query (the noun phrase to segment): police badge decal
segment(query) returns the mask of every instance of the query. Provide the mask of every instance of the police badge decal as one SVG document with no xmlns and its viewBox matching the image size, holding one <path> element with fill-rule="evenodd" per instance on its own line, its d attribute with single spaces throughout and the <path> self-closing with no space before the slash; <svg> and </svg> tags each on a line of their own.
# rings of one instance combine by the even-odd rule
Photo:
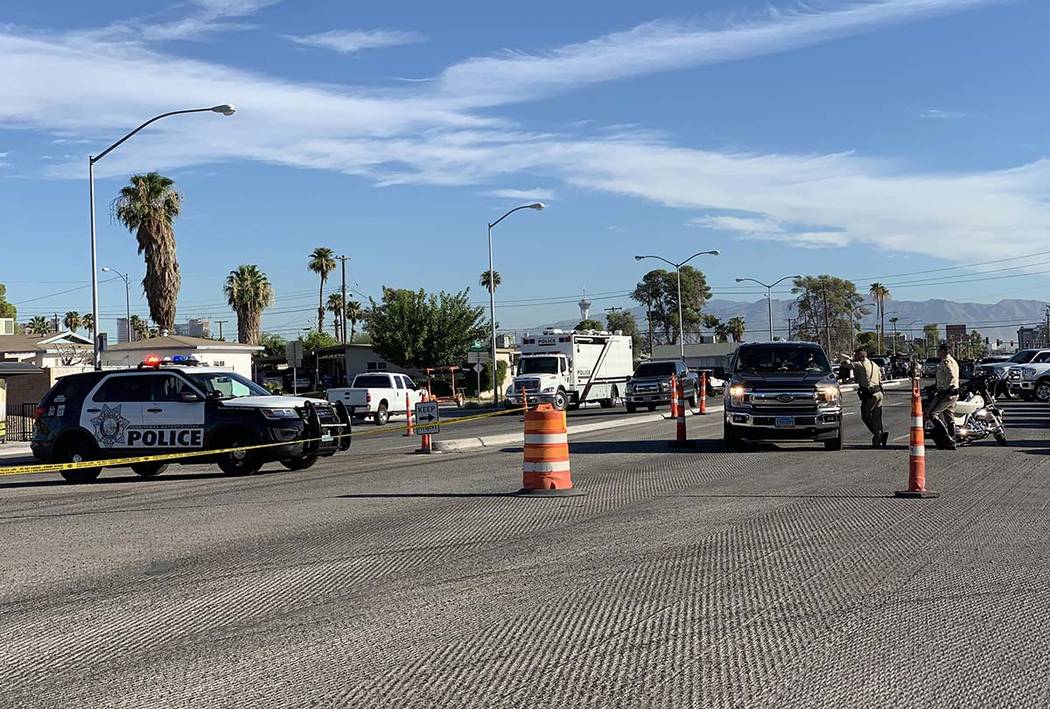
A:
<svg viewBox="0 0 1050 709">
<path fill-rule="evenodd" d="M 96 437 L 103 445 L 112 446 L 118 442 L 123 443 L 126 430 L 130 421 L 121 416 L 121 405 L 117 405 L 111 408 L 103 404 L 101 414 L 91 419 L 95 432 Z"/>
</svg>

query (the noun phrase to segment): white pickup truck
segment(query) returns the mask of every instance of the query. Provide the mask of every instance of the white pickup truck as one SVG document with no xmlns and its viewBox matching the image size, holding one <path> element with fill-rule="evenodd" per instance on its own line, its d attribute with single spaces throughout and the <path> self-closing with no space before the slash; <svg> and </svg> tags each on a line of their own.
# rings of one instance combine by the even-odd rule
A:
<svg viewBox="0 0 1050 709">
<path fill-rule="evenodd" d="M 326 396 L 330 402 L 342 402 L 353 418 L 360 419 L 371 417 L 376 425 L 384 425 L 392 415 L 406 415 L 406 396 L 408 408 L 413 409 L 422 398 L 422 391 L 408 375 L 393 373 L 368 373 L 356 375 L 350 387 L 329 389 Z"/>
</svg>

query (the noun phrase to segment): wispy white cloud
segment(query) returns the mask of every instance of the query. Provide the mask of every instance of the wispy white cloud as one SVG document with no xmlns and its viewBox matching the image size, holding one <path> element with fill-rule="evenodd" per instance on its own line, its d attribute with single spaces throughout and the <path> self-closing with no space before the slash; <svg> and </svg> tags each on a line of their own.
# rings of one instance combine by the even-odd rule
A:
<svg viewBox="0 0 1050 709">
<path fill-rule="evenodd" d="M 709 215 L 689 220 L 689 225 L 730 232 L 743 239 L 782 242 L 806 248 L 841 247 L 849 244 L 849 237 L 840 230 L 816 230 L 794 225 L 788 225 L 764 215 L 743 217 L 728 215 Z"/>
<path fill-rule="evenodd" d="M 1003 0 L 861 0 L 835 6 L 835 10 L 771 10 L 748 21 L 716 26 L 702 26 L 676 21 L 657 21 L 543 53 L 508 52 L 499 56 L 473 58 L 447 68 L 441 75 L 441 87 L 450 94 L 467 97 L 476 102 L 497 104 L 526 100 L 591 84 L 686 67 L 722 63 L 801 48 L 899 23 L 913 21 Z"/>
<path fill-rule="evenodd" d="M 496 197 L 503 199 L 527 201 L 549 201 L 555 198 L 554 192 L 548 189 L 536 188 L 527 190 L 515 189 L 502 189 L 492 190 L 485 193 L 486 195 Z"/>
<path fill-rule="evenodd" d="M 282 0 L 192 0 L 193 9 L 187 16 L 175 19 L 165 19 L 164 13 L 117 22 L 101 29 L 75 33 L 74 37 L 99 40 L 110 39 L 125 41 L 165 41 L 178 40 L 197 41 L 216 33 L 249 29 L 254 26 L 233 20 L 250 16 L 267 7 L 277 4 Z"/>
<path fill-rule="evenodd" d="M 947 111 L 935 109 L 928 109 L 919 113 L 920 117 L 926 119 L 935 119 L 942 120 L 963 118 L 966 114 L 958 112 Z"/>
<path fill-rule="evenodd" d="M 419 32 L 388 30 L 335 30 L 321 33 L 297 36 L 285 35 L 287 39 L 301 45 L 323 48 L 342 53 L 356 53 L 365 50 L 413 44 L 426 41 L 427 37 Z"/>
<path fill-rule="evenodd" d="M 726 231 L 750 233 L 758 232 L 767 233 L 784 233 L 782 225 L 767 217 L 742 217 L 726 215 L 712 216 L 712 215 L 694 218 L 689 221 L 690 225 Z"/>
</svg>

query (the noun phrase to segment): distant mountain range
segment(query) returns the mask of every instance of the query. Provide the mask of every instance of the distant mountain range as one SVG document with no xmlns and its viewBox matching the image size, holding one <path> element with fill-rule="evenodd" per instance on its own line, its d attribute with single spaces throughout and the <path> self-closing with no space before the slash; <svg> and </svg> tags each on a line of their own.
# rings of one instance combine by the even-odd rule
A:
<svg viewBox="0 0 1050 709">
<path fill-rule="evenodd" d="M 923 301 L 906 301 L 890 300 L 886 302 L 886 332 L 892 332 L 891 317 L 898 317 L 897 332 L 907 332 L 913 337 L 920 337 L 925 324 L 938 324 L 943 339 L 945 324 L 965 324 L 968 331 L 977 330 L 984 336 L 1006 342 L 1017 340 L 1017 330 L 1023 326 L 1036 326 L 1045 322 L 1047 304 L 1041 301 L 1029 300 L 1002 300 L 994 304 L 966 303 L 938 299 Z M 705 304 L 704 313 L 713 315 L 724 321 L 737 316 L 742 317 L 747 324 L 745 339 L 766 339 L 768 331 L 767 302 L 763 299 L 752 303 L 715 299 Z M 794 300 L 775 300 L 773 302 L 774 334 L 785 338 L 787 331 L 787 318 L 795 316 Z M 530 328 L 518 329 L 514 332 L 539 332 L 545 327 L 571 329 L 579 322 L 578 318 Z M 875 331 L 874 307 L 869 307 L 870 313 L 862 319 L 862 328 L 866 331 Z M 643 330 L 645 326 L 645 312 L 643 307 L 630 308 Z M 604 321 L 604 312 L 592 311 L 592 318 Z"/>
</svg>

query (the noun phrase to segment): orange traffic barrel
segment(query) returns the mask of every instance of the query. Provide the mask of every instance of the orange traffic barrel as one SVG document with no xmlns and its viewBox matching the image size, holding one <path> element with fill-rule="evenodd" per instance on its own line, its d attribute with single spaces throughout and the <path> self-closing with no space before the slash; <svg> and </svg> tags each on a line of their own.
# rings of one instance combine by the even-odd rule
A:
<svg viewBox="0 0 1050 709">
<path fill-rule="evenodd" d="M 572 493 L 574 488 L 571 476 L 566 420 L 564 414 L 547 403 L 541 403 L 525 413 L 523 476 L 523 485 L 518 494 L 541 494 L 552 495 Z"/>
</svg>

